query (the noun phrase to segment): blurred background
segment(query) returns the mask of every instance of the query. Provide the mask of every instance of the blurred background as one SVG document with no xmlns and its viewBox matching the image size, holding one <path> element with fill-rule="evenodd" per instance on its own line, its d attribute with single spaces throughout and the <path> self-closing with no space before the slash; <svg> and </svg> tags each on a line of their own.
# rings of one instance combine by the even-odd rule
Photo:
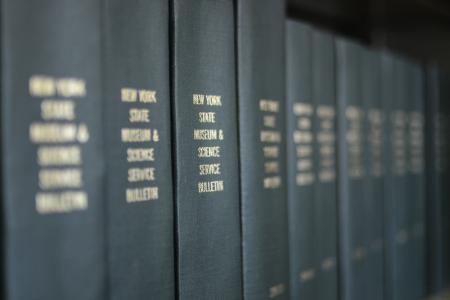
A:
<svg viewBox="0 0 450 300">
<path fill-rule="evenodd" d="M 311 23 L 323 28 L 357 40 L 367 45 L 378 47 L 384 47 L 422 61 L 435 62 L 450 70 L 450 0 L 288 0 L 288 15 Z"/>
</svg>

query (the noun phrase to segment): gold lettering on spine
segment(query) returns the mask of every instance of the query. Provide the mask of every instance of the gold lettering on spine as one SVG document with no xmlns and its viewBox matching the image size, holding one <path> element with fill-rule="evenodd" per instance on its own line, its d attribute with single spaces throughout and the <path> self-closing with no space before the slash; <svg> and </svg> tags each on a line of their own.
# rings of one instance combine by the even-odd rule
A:
<svg viewBox="0 0 450 300">
<path fill-rule="evenodd" d="M 263 166 L 264 177 L 263 180 L 263 187 L 266 189 L 278 189 L 282 184 L 282 179 L 280 175 L 279 146 L 281 144 L 282 140 L 281 132 L 277 128 L 278 115 L 280 110 L 280 105 L 278 100 L 260 99 L 259 102 L 259 109 L 262 114 L 262 122 L 263 128 L 258 135 L 260 135 L 259 139 L 262 144 L 262 150 L 264 159 Z"/>
<path fill-rule="evenodd" d="M 407 167 L 406 151 L 406 147 L 407 141 L 406 142 L 407 120 L 407 114 L 403 111 L 398 110 L 392 112 L 391 117 L 391 126 L 392 130 L 391 149 L 393 156 L 392 173 L 396 176 L 401 176 L 405 175 Z"/>
<path fill-rule="evenodd" d="M 217 164 L 200 164 L 199 167 L 199 174 L 202 175 L 221 175 L 220 166 L 222 165 L 219 163 L 215 163 Z"/>
<path fill-rule="evenodd" d="M 359 107 L 353 106 L 348 106 L 345 113 L 348 126 L 347 129 L 346 139 L 348 146 L 348 161 L 349 173 L 350 177 L 355 178 L 361 178 L 364 174 L 363 151 L 363 121 L 364 115 L 363 111 Z"/>
<path fill-rule="evenodd" d="M 31 141 L 37 144 L 42 143 L 71 143 L 79 141 L 80 142 L 86 142 L 85 138 L 80 138 L 81 132 L 86 130 L 83 124 L 78 125 L 71 123 L 66 124 L 54 123 L 32 123 L 30 127 L 30 137 Z"/>
<path fill-rule="evenodd" d="M 368 136 L 368 140 L 370 147 L 370 157 L 371 175 L 375 177 L 380 177 L 383 173 L 383 135 L 382 137 L 384 116 L 380 109 L 370 109 L 368 112 L 369 132 Z"/>
<path fill-rule="evenodd" d="M 155 168 L 151 167 L 153 168 L 130 168 L 128 171 L 128 181 L 130 182 L 147 181 L 151 181 L 155 180 Z"/>
<path fill-rule="evenodd" d="M 75 117 L 75 102 L 68 100 L 44 100 L 41 104 L 41 115 L 42 119 L 47 120 L 73 120 Z"/>
<path fill-rule="evenodd" d="M 300 272 L 299 277 L 299 281 L 303 283 L 306 282 L 307 282 L 315 278 L 316 274 L 316 273 L 315 269 L 307 269 L 307 270 Z"/>
<path fill-rule="evenodd" d="M 311 185 L 315 179 L 313 165 L 313 156 L 312 145 L 314 138 L 312 131 L 312 119 L 314 112 L 313 106 L 308 103 L 297 102 L 292 106 L 292 111 L 296 119 L 296 127 L 292 135 L 292 138 L 296 147 L 296 151 L 295 151 L 297 160 L 296 165 L 297 175 L 296 173 L 295 181 L 298 186 L 302 186 Z"/>
<path fill-rule="evenodd" d="M 38 193 L 36 196 L 36 208 L 37 212 L 41 214 L 60 213 L 66 213 L 79 210 L 84 210 L 88 208 L 88 198 L 86 193 L 82 191 L 66 191 L 68 192 L 56 193 Z"/>
<path fill-rule="evenodd" d="M 220 180 L 216 181 L 198 182 L 198 191 L 199 193 L 203 193 L 220 192 L 224 190 L 224 182 L 223 180 Z"/>
<path fill-rule="evenodd" d="M 212 147 L 198 147 L 198 152 L 197 156 L 200 158 L 206 158 L 211 157 L 220 158 L 221 156 L 220 150 L 220 146 L 214 146 Z"/>
<path fill-rule="evenodd" d="M 40 168 L 38 174 L 39 189 L 35 196 L 35 206 L 37 213 L 42 214 L 68 213 L 88 209 L 88 194 L 84 191 L 83 172 L 83 155 L 81 145 L 89 141 L 89 129 L 86 123 L 77 122 L 76 107 L 77 99 L 85 97 L 87 93 L 86 88 L 86 83 L 84 79 L 67 77 L 59 78 L 43 75 L 32 75 L 29 80 L 29 93 L 31 97 L 40 102 L 40 115 L 41 119 L 30 124 L 29 129 L 29 137 L 31 142 L 37 145 L 37 163 Z"/>
<path fill-rule="evenodd" d="M 58 96 L 63 97 L 86 97 L 86 85 L 84 79 L 72 78 L 54 78 L 49 76 L 41 75 L 35 75 L 30 78 L 29 83 L 29 92 L 31 96 L 39 98 L 48 97 Z"/>
<path fill-rule="evenodd" d="M 329 182 L 334 181 L 336 176 L 335 165 L 335 140 L 336 138 L 334 128 L 335 130 L 335 111 L 333 106 L 321 105 L 316 108 L 316 115 L 318 122 L 318 129 L 316 134 L 316 138 L 319 156 L 318 171 L 318 179 L 322 182 Z"/>
<path fill-rule="evenodd" d="M 286 288 L 285 284 L 278 284 L 271 287 L 270 286 L 269 293 L 269 297 L 271 298 L 275 298 L 285 293 L 286 289 Z"/>
<path fill-rule="evenodd" d="M 139 101 L 142 103 L 157 103 L 156 92 L 156 91 L 149 90 L 145 90 L 141 89 L 138 93 L 139 93 Z"/>
<path fill-rule="evenodd" d="M 155 155 L 154 148 L 128 148 L 127 151 L 127 162 L 131 162 L 155 161 Z"/>
<path fill-rule="evenodd" d="M 129 121 L 132 123 L 137 123 L 141 122 L 146 123 L 150 122 L 149 117 L 149 113 L 150 113 L 148 109 L 130 109 L 129 112 Z"/>
<path fill-rule="evenodd" d="M 159 196 L 159 188 L 157 187 L 145 187 L 143 188 L 131 188 L 126 190 L 126 202 L 129 203 L 142 202 L 144 201 L 157 200 Z"/>
<path fill-rule="evenodd" d="M 408 126 L 409 134 L 409 147 L 410 151 L 409 160 L 409 169 L 411 173 L 415 174 L 419 174 L 423 171 L 424 161 L 424 119 L 423 115 L 419 112 L 414 111 L 410 112 L 409 119 L 409 128 Z"/>
<path fill-rule="evenodd" d="M 136 89 L 128 88 L 122 88 L 121 91 L 121 101 L 126 102 L 136 102 L 137 100 L 137 91 Z"/>
<path fill-rule="evenodd" d="M 225 137 L 224 131 L 220 128 L 211 128 L 220 116 L 223 104 L 222 100 L 222 96 L 218 95 L 196 94 L 192 94 L 192 103 L 195 110 L 204 108 L 208 111 L 195 111 L 196 117 L 194 117 L 197 123 L 196 126 L 202 127 L 204 126 L 207 128 L 195 128 L 193 131 L 193 140 L 197 142 L 197 158 L 201 161 L 198 165 L 198 174 L 203 180 L 197 183 L 197 193 L 211 193 L 224 191 L 224 180 L 221 179 L 222 173 L 220 160 L 222 148 L 221 144 Z M 214 145 L 203 145 L 207 141 L 211 141 Z"/>
<path fill-rule="evenodd" d="M 38 161 L 39 166 L 47 166 L 70 165 L 80 165 L 82 162 L 81 154 L 81 150 L 79 146 L 40 146 L 37 153 Z"/>
<path fill-rule="evenodd" d="M 80 169 L 43 169 L 39 171 L 39 184 L 40 188 L 44 190 L 60 188 L 81 188 L 83 184 L 82 181 L 82 173 Z"/>
<path fill-rule="evenodd" d="M 128 145 L 125 155 L 126 161 L 129 166 L 127 173 L 127 183 L 129 185 L 125 191 L 125 199 L 126 203 L 135 203 L 159 199 L 159 188 L 155 182 L 157 179 L 157 168 L 151 165 L 157 158 L 157 154 L 153 146 L 161 139 L 158 128 L 148 128 L 146 124 L 152 124 L 153 109 L 158 102 L 157 92 L 149 89 L 142 89 L 130 87 L 123 87 L 120 91 L 120 99 L 122 103 L 128 107 L 128 120 L 130 127 L 121 128 L 120 135 L 121 142 Z M 156 186 L 144 186 L 150 182 Z M 136 125 L 139 127 L 134 127 L 130 125 Z"/>
</svg>

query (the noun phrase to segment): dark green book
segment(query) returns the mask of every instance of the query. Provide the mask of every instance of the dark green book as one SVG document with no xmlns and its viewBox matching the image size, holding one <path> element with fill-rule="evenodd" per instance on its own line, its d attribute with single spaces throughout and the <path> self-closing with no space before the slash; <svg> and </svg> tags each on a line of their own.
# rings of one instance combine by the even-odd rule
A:
<svg viewBox="0 0 450 300">
<path fill-rule="evenodd" d="M 237 29 L 238 79 L 241 179 L 241 208 L 243 239 L 243 282 L 245 299 L 289 299 L 289 264 L 288 239 L 285 129 L 285 10 L 284 1 L 274 0 L 238 0 L 237 5 Z"/>
<path fill-rule="evenodd" d="M 444 281 L 447 288 L 450 286 L 450 219 L 447 214 L 450 210 L 450 197 L 448 196 L 450 192 L 450 142 L 448 138 L 450 134 L 450 108 L 448 99 L 450 99 L 450 72 L 447 70 L 441 70 L 439 87 L 440 86 L 439 112 L 438 123 L 439 152 L 438 159 L 439 159 L 440 187 L 442 206 L 441 212 L 442 216 L 442 229 L 444 238 L 443 241 L 443 250 L 445 254 L 443 258 L 444 277 Z"/>
<path fill-rule="evenodd" d="M 314 186 L 316 178 L 314 163 L 314 150 L 313 146 L 314 138 L 312 123 L 315 111 L 312 100 L 312 45 L 311 41 L 312 31 L 309 26 L 292 20 L 288 20 L 286 29 L 287 59 L 286 66 L 287 70 L 287 116 L 287 151 L 289 231 L 290 266 L 290 290 L 292 299 L 316 299 L 316 283 L 317 269 L 315 257 L 315 242 L 314 201 Z"/>
<path fill-rule="evenodd" d="M 2 131 L 2 188 L 5 258 L 5 298 L 13 300 L 26 299 L 64 299 L 68 300 L 91 299 L 105 299 L 105 269 L 103 181 L 104 163 L 102 144 L 102 104 L 101 85 L 100 2 L 90 0 L 68 1 L 48 1 L 7 0 L 2 2 L 2 103 L 1 107 Z"/>
<path fill-rule="evenodd" d="M 363 126 L 365 149 L 364 159 L 366 167 L 366 174 L 364 184 L 364 195 L 365 211 L 367 212 L 366 225 L 367 255 L 366 282 L 365 289 L 366 287 L 365 299 L 369 299 L 378 300 L 383 299 L 384 293 L 384 193 L 384 182 L 386 169 L 383 162 L 385 154 L 383 146 L 386 122 L 386 115 L 382 108 L 381 63 L 381 54 L 375 51 L 364 49 L 362 56 L 362 93 L 363 109 L 366 115 Z"/>
<path fill-rule="evenodd" d="M 315 205 L 314 214 L 316 233 L 315 241 L 316 265 L 318 269 L 317 280 L 317 299 L 331 300 L 338 298 L 338 274 L 337 257 L 338 245 L 337 230 L 338 222 L 336 172 L 336 146 L 337 141 L 336 126 L 336 91 L 335 68 L 335 47 L 334 40 L 331 34 L 320 31 L 314 31 L 312 38 L 313 89 L 313 104 L 315 108 L 315 113 L 313 123 L 313 130 L 315 134 L 315 146 L 316 183 L 314 189 L 314 197 Z"/>
<path fill-rule="evenodd" d="M 109 291 L 109 299 L 174 299 L 175 291 L 173 214 L 170 117 L 169 50 L 169 3 L 163 0 L 151 1 L 140 1 L 104 0 L 104 103 L 103 107 L 105 114 L 104 126 L 107 175 L 107 212 Z"/>
<path fill-rule="evenodd" d="M 450 94 L 449 83 L 450 85 L 450 75 L 448 71 L 444 69 L 440 69 L 438 75 L 438 95 L 436 107 L 436 118 L 433 123 L 436 125 L 436 152 L 437 182 L 437 195 L 439 203 L 437 209 L 439 210 L 436 219 L 440 234 L 441 242 L 439 246 L 443 254 L 439 263 L 441 267 L 440 271 L 442 280 L 442 286 L 438 285 L 439 290 L 442 292 L 442 288 L 447 288 L 450 284 L 450 221 L 448 217 L 448 211 L 450 210 L 449 191 L 449 172 L 450 162 L 449 158 L 450 148 L 448 137 L 450 130 L 450 115 L 448 101 Z M 430 123 L 431 120 L 426 122 Z"/>
<path fill-rule="evenodd" d="M 408 299 L 409 287 L 408 283 L 410 279 L 409 266 L 411 263 L 409 260 L 408 247 L 410 239 L 409 230 L 409 223 L 410 213 L 406 197 L 407 171 L 407 136 L 406 92 L 407 82 L 406 63 L 398 57 L 385 57 L 384 64 L 383 80 L 384 84 L 383 88 L 388 90 L 389 95 L 382 95 L 384 108 L 389 119 L 386 141 L 389 153 L 386 166 L 389 168 L 389 176 L 386 177 L 385 211 L 387 261 L 386 266 L 386 299 Z"/>
<path fill-rule="evenodd" d="M 408 96 L 408 116 L 407 141 L 408 157 L 407 155 L 408 177 L 407 200 L 411 208 L 411 213 L 409 229 L 410 235 L 410 248 L 411 262 L 410 266 L 412 269 L 410 273 L 412 285 L 409 287 L 411 293 L 409 299 L 422 299 L 426 296 L 425 289 L 426 278 L 425 277 L 425 211 L 426 207 L 425 202 L 424 161 L 424 99 L 425 93 L 424 86 L 425 80 L 421 66 L 416 63 L 408 63 L 408 82 L 407 86 Z"/>
<path fill-rule="evenodd" d="M 442 226 L 443 219 L 442 206 L 440 162 L 439 139 L 439 119 L 440 105 L 439 101 L 441 94 L 440 89 L 441 71 L 437 65 L 431 65 L 427 68 L 426 81 L 426 107 L 425 126 L 426 178 L 426 191 L 428 202 L 426 211 L 427 215 L 426 231 L 427 277 L 427 292 L 430 294 L 435 294 L 443 290 L 446 284 L 444 278 L 444 242 L 445 238 Z"/>
<path fill-rule="evenodd" d="M 175 138 L 174 150 L 176 154 L 176 194 L 178 295 L 180 299 L 242 299 L 241 278 L 241 248 L 240 225 L 237 106 L 236 91 L 234 11 L 233 0 L 173 0 L 172 4 L 173 14 L 172 51 L 173 55 L 172 68 Z"/>
<path fill-rule="evenodd" d="M 394 72 L 393 59 L 390 53 L 383 51 L 381 55 L 381 90 L 382 112 L 386 121 L 382 131 L 383 135 L 383 166 L 384 170 L 383 193 L 383 218 L 384 226 L 383 230 L 384 236 L 384 279 L 385 286 L 384 291 L 385 299 L 394 299 L 394 263 L 397 252 L 395 247 L 394 228 L 394 203 L 392 200 L 392 169 L 391 164 L 392 160 L 391 131 L 391 105 L 394 100 Z"/>
<path fill-rule="evenodd" d="M 340 283 L 340 293 L 342 299 L 367 299 L 366 286 L 368 282 L 367 261 L 368 248 L 367 241 L 367 222 L 368 214 L 364 196 L 365 166 L 364 162 L 365 146 L 363 139 L 364 134 L 363 130 L 365 116 L 362 99 L 362 47 L 355 43 L 339 38 L 336 42 L 336 70 L 337 98 L 338 148 L 339 157 L 338 162 L 339 175 L 338 179 L 339 189 L 339 233 L 341 278 Z"/>
</svg>

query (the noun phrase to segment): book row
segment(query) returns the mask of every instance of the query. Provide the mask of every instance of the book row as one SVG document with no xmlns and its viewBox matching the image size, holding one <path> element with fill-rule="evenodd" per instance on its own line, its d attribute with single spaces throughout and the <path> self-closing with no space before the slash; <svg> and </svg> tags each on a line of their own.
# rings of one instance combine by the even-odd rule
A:
<svg viewBox="0 0 450 300">
<path fill-rule="evenodd" d="M 448 190 L 448 106 L 450 75 L 436 67 L 428 67 L 385 50 L 375 50 L 296 21 L 286 19 L 283 0 L 170 0 L 134 1 L 112 0 L 42 1 L 3 0 L 1 14 L 1 129 L 3 297 L 7 299 L 259 299 L 420 299 L 445 288 L 450 281 L 450 234 Z"/>
</svg>

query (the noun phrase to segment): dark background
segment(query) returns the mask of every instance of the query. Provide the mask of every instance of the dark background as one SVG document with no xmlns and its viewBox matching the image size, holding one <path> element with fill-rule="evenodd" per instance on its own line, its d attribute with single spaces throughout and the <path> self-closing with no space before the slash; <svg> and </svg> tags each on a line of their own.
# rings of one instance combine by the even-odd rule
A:
<svg viewBox="0 0 450 300">
<path fill-rule="evenodd" d="M 288 0 L 288 16 L 305 21 L 322 28 L 357 40 L 367 45 L 387 48 L 397 52 L 425 62 L 435 62 L 450 70 L 450 0 Z"/>
</svg>

